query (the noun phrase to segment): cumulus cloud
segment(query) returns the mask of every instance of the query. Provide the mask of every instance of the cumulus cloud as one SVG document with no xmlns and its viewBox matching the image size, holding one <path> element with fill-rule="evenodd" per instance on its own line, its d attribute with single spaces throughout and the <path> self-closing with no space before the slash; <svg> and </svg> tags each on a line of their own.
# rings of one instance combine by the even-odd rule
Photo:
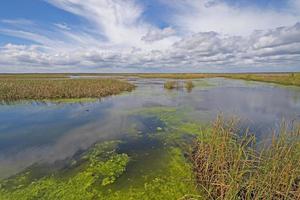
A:
<svg viewBox="0 0 300 200">
<path fill-rule="evenodd" d="M 101 0 L 97 1 L 93 0 L 82 1 L 78 0 L 46 0 L 58 8 L 74 14 L 85 20 L 87 25 L 70 26 L 62 22 L 52 24 L 53 28 L 45 30 L 35 23 L 28 27 L 28 21 L 23 20 L 12 21 L 2 20 L 2 23 L 13 24 L 12 26 L 3 28 L 0 20 L 0 33 L 32 41 L 30 45 L 7 44 L 0 47 L 0 71 L 5 72 L 33 72 L 37 71 L 44 72 L 50 71 L 81 72 L 107 72 L 188 71 L 260 71 L 265 70 L 272 71 L 299 70 L 300 52 L 300 23 L 297 23 L 297 13 L 268 10 L 263 12 L 256 8 L 240 8 L 228 5 L 223 1 L 192 0 L 180 1 L 175 1 L 170 5 L 170 1 L 163 1 L 173 9 L 169 19 L 170 26 L 162 28 L 144 20 L 143 15 L 146 8 L 135 0 Z M 290 11 L 300 8 L 296 6 L 295 1 L 290 0 Z M 272 23 L 268 22 L 272 19 Z"/>
<path fill-rule="evenodd" d="M 152 42 L 164 39 L 165 38 L 172 37 L 170 36 L 175 36 L 176 32 L 173 28 L 169 27 L 163 29 L 162 30 L 158 29 L 149 30 L 149 31 L 146 35 L 142 37 L 142 41 L 143 40 L 147 42 Z"/>
</svg>

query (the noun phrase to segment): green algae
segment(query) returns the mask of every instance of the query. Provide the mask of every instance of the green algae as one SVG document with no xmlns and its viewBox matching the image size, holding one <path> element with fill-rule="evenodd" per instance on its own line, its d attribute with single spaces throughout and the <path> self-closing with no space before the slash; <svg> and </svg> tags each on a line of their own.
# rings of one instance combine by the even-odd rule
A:
<svg viewBox="0 0 300 200">
<path fill-rule="evenodd" d="M 184 114 L 183 109 L 179 109 L 174 107 L 165 107 L 157 106 L 155 107 L 154 107 L 138 109 L 134 111 L 132 111 L 132 115 L 149 116 L 156 117 L 168 126 L 169 128 L 179 123 L 183 120 Z"/>
<path fill-rule="evenodd" d="M 97 98 L 69 98 L 65 99 L 49 99 L 49 100 L 47 99 L 41 100 L 45 102 L 62 103 L 71 103 L 69 104 L 76 103 L 87 103 L 99 101 L 99 99 Z"/>
<path fill-rule="evenodd" d="M 125 154 L 117 154 L 114 149 L 116 148 L 116 142 L 108 142 L 96 145 L 81 158 L 82 162 L 86 163 L 79 172 L 68 178 L 60 178 L 54 174 L 34 181 L 28 184 L 19 184 L 26 182 L 27 174 L 20 174 L 15 186 L 8 189 L 7 184 L 8 180 L 1 182 L 0 199 L 14 200 L 21 199 L 27 200 L 36 199 L 93 199 L 101 196 L 101 189 L 107 185 L 114 183 L 121 174 L 125 172 L 127 163 L 129 162 L 129 157 Z M 101 179 L 101 187 L 100 187 L 96 189 L 95 184 Z"/>
<path fill-rule="evenodd" d="M 160 162 L 164 162 L 164 167 L 158 171 L 154 169 L 153 174 L 155 175 L 149 175 L 145 176 L 140 180 L 136 187 L 132 187 L 121 190 L 116 191 L 112 191 L 107 195 L 108 199 L 143 199 L 147 200 L 154 199 L 179 199 L 183 197 L 188 194 L 198 196 L 198 192 L 195 187 L 194 183 L 194 179 L 191 172 L 190 165 L 186 161 L 182 154 L 181 150 L 173 147 L 168 149 L 165 156 L 169 157 L 165 160 L 161 160 Z"/>
<path fill-rule="evenodd" d="M 198 80 L 194 80 L 193 83 L 194 87 L 197 87 L 199 89 L 206 89 L 211 88 L 216 86 L 216 85 L 213 80 L 214 79 L 196 79 Z"/>
<path fill-rule="evenodd" d="M 162 107 L 158 106 L 135 110 L 125 113 L 129 116 L 134 116 L 141 119 L 145 119 L 146 125 L 148 119 L 159 121 L 158 125 L 152 129 L 153 133 L 138 130 L 138 125 L 133 123 L 129 130 L 132 133 L 127 140 L 104 142 L 96 144 L 77 158 L 70 160 L 67 168 L 63 170 L 53 173 L 38 179 L 33 179 L 31 175 L 32 171 L 27 171 L 9 179 L 1 182 L 0 199 L 8 200 L 21 199 L 110 199 L 175 199 L 183 199 L 189 197 L 196 199 L 201 199 L 195 185 L 191 164 L 185 156 L 188 152 L 191 139 L 197 135 L 203 124 L 194 122 L 188 118 L 187 114 L 191 111 L 189 107 L 176 108 L 172 107 Z"/>
</svg>

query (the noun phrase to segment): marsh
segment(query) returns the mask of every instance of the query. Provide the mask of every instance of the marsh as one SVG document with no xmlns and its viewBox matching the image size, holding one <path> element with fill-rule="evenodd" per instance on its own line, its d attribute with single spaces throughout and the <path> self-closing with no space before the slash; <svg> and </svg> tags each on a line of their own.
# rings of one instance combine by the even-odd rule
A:
<svg viewBox="0 0 300 200">
<path fill-rule="evenodd" d="M 238 120 L 239 130 L 243 131 L 247 129 L 256 136 L 258 141 L 266 141 L 271 138 L 272 134 L 280 129 L 283 120 L 287 122 L 287 126 L 291 127 L 300 122 L 300 88 L 292 86 L 284 86 L 267 83 L 219 78 L 194 79 L 192 88 L 190 92 L 184 88 L 176 90 L 165 90 L 164 85 L 167 79 L 159 78 L 150 79 L 122 77 L 137 87 L 133 91 L 92 101 L 67 102 L 43 101 L 37 101 L 31 100 L 0 105 L 0 174 L 2 181 L 3 195 L 15 197 L 38 186 L 32 186 L 31 182 L 42 184 L 48 181 L 55 185 L 59 185 L 68 193 L 63 180 L 72 177 L 79 181 L 80 172 L 85 173 L 85 165 L 86 160 L 84 155 L 98 148 L 97 152 L 104 148 L 108 152 L 98 153 L 102 157 L 97 165 L 102 166 L 115 166 L 112 172 L 113 176 L 106 177 L 103 171 L 100 176 L 90 183 L 100 194 L 91 192 L 91 195 L 99 195 L 103 197 L 120 199 L 135 196 L 146 199 L 155 193 L 158 200 L 160 194 L 166 199 L 179 198 L 187 194 L 199 195 L 195 187 L 195 183 L 191 169 L 184 155 L 188 152 L 188 147 L 195 136 L 202 128 L 209 127 L 211 123 L 221 113 L 225 119 L 234 118 Z M 49 187 L 48 195 L 52 194 L 54 188 Z M 146 197 L 143 191 L 148 191 Z M 113 145 L 107 145 L 111 141 Z"/>
</svg>

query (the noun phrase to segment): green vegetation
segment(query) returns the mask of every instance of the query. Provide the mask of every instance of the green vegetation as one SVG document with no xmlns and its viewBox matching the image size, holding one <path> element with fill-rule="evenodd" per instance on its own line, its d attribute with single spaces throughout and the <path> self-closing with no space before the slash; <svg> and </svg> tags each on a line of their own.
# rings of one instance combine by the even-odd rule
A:
<svg viewBox="0 0 300 200">
<path fill-rule="evenodd" d="M 27 200 L 42 199 L 48 200 L 57 199 L 78 199 L 82 200 L 97 199 L 123 200 L 132 199 L 155 200 L 196 199 L 300 199 L 300 134 L 299 130 L 289 133 L 283 127 L 280 136 L 275 136 L 271 142 L 266 144 L 266 148 L 257 148 L 255 138 L 250 134 L 240 137 L 233 121 L 225 123 L 220 117 L 212 126 L 204 128 L 205 124 L 198 124 L 198 119 L 191 119 L 189 107 L 180 108 L 157 106 L 131 110 L 127 114 L 145 120 L 151 120 L 158 123 L 150 123 L 154 128 L 141 130 L 134 126 L 131 131 L 136 132 L 135 136 L 122 141 L 112 141 L 95 144 L 92 148 L 70 160 L 64 169 L 35 179 L 34 170 L 28 170 L 15 176 L 0 182 L 0 199 L 7 200 L 23 199 Z"/>
<path fill-rule="evenodd" d="M 167 74 L 137 74 L 138 77 L 143 78 L 157 78 L 178 79 L 191 79 L 210 78 L 214 78 L 219 77 L 235 79 L 241 79 L 251 81 L 258 81 L 274 83 L 286 85 L 293 85 L 300 86 L 300 73 L 237 73 L 233 74 L 227 73 L 203 73 L 205 74 L 197 73 L 173 74 L 169 74 L 165 73 Z"/>
<path fill-rule="evenodd" d="M 215 77 L 217 76 L 213 74 L 209 74 L 193 73 L 154 73 L 150 74 L 137 74 L 135 75 L 141 78 L 159 78 L 176 79 L 193 79 L 206 78 Z"/>
<path fill-rule="evenodd" d="M 43 78 L 48 79 L 50 78 L 55 79 L 60 79 L 67 78 L 71 75 L 67 74 L 59 73 L 25 73 L 23 74 L 0 74 L 0 79 L 45 79 Z"/>
<path fill-rule="evenodd" d="M 206 195 L 207 199 L 300 199 L 300 134 L 299 130 L 288 133 L 284 128 L 279 136 L 274 136 L 270 144 L 258 151 L 255 145 L 255 137 L 247 134 L 243 137 L 239 137 L 233 123 L 224 123 L 222 119 L 218 119 L 210 131 L 200 136 L 195 145 L 191 156 L 198 186 Z"/>
<path fill-rule="evenodd" d="M 73 161 L 71 165 L 76 165 L 71 168 L 77 172 L 68 176 L 70 177 L 59 177 L 59 175 L 51 175 L 37 180 L 33 180 L 28 185 L 28 173 L 18 175 L 15 179 L 11 180 L 9 179 L 1 183 L 0 192 L 0 200 L 17 200 L 21 199 L 25 200 L 40 199 L 50 199 L 48 200 L 57 199 L 65 200 L 74 199 L 100 199 L 102 190 L 101 189 L 115 182 L 117 178 L 125 172 L 127 164 L 129 161 L 128 155 L 124 154 L 117 154 L 115 150 L 117 142 L 108 142 L 96 145 L 84 155 L 83 155 L 79 161 Z M 77 166 L 77 162 L 82 164 Z"/>
<path fill-rule="evenodd" d="M 170 129 L 164 126 L 154 134 L 141 133 L 134 137 L 128 141 L 118 142 L 119 141 L 106 142 L 97 144 L 77 159 L 70 160 L 67 168 L 54 173 L 35 179 L 33 174 L 36 170 L 28 170 L 16 176 L 0 182 L 0 199 L 7 200 L 23 199 L 27 200 L 40 199 L 50 200 L 55 199 L 101 199 L 124 200 L 131 199 L 160 200 L 187 199 L 192 197 L 195 199 L 201 199 L 197 190 L 191 164 L 186 157 L 188 149 L 180 145 L 184 140 L 184 134 L 196 131 L 194 126 L 185 126 L 181 129 L 182 124 L 181 120 L 184 116 L 181 110 L 167 107 L 152 107 L 142 110 L 134 111 L 133 115 L 139 115 L 145 117 L 155 117 L 163 123 L 169 126 Z M 141 149 L 136 149 L 135 145 L 131 146 L 131 142 L 138 145 L 141 141 L 145 141 L 145 145 L 141 145 Z M 127 145 L 127 142 L 130 148 L 125 153 L 122 149 L 122 145 Z M 154 147 L 150 144 L 159 144 Z"/>
<path fill-rule="evenodd" d="M 190 92 L 195 86 L 192 81 L 186 81 L 185 84 L 185 88 Z"/>
<path fill-rule="evenodd" d="M 38 74 L 0 74 L 0 79 L 60 79 L 65 79 L 71 76 L 99 76 L 99 78 L 107 76 L 114 76 L 133 77 L 133 76 L 141 78 L 155 78 L 178 79 L 191 79 L 212 78 L 221 77 L 225 78 L 240 79 L 252 81 L 258 81 L 274 83 L 282 84 L 287 85 L 293 85 L 300 86 L 300 75 L 299 71 L 294 73 L 141 73 L 137 74 L 125 73 L 113 73 L 109 74 L 97 73 L 68 73 Z"/>
<path fill-rule="evenodd" d="M 273 74 L 269 74 L 265 73 L 267 74 L 224 74 L 223 77 L 235 79 L 241 79 L 251 81 L 259 81 L 273 83 L 287 85 L 291 85 L 300 86 L 300 73 L 283 73 Z"/>
<path fill-rule="evenodd" d="M 129 91 L 134 90 L 135 86 L 127 82 L 113 79 L 62 79 L 64 80 L 44 79 L 0 79 L 0 100 L 5 101 L 28 100 L 38 100 L 51 99 L 55 100 L 60 99 L 85 98 L 98 98 L 118 94 L 124 91 Z"/>
<path fill-rule="evenodd" d="M 152 160 L 149 162 L 152 168 L 152 172 L 147 170 L 145 172 L 135 171 L 134 175 L 128 177 L 127 181 L 122 188 L 114 189 L 110 190 L 106 195 L 104 199 L 121 200 L 125 200 L 129 199 L 136 200 L 140 199 L 147 200 L 160 200 L 162 199 L 167 200 L 182 199 L 186 196 L 199 197 L 198 192 L 195 186 L 190 165 L 183 156 L 182 151 L 178 148 L 171 147 L 164 150 L 162 149 L 153 156 L 156 156 L 164 153 L 163 160 L 157 160 L 157 163 L 151 163 Z M 143 162 L 143 167 L 147 167 Z"/>
<path fill-rule="evenodd" d="M 174 81 L 166 81 L 164 84 L 164 88 L 170 90 L 176 89 L 187 88 L 185 89 L 189 92 L 193 91 L 192 90 L 195 86 L 193 82 L 191 81 L 186 81 L 183 83 L 184 82 Z"/>
<path fill-rule="evenodd" d="M 179 89 L 180 87 L 180 86 L 179 82 L 175 81 L 166 81 L 164 84 L 164 88 L 167 89 L 171 90 L 172 89 Z"/>
</svg>

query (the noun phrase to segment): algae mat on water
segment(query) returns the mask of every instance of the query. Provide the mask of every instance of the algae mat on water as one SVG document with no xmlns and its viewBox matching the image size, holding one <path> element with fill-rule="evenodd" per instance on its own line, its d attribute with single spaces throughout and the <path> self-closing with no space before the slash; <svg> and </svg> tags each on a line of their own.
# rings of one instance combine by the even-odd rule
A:
<svg viewBox="0 0 300 200">
<path fill-rule="evenodd" d="M 95 145 L 88 150 L 76 156 L 65 165 L 62 170 L 58 170 L 43 176 L 37 177 L 34 173 L 39 170 L 28 170 L 15 176 L 1 182 L 0 198 L 6 200 L 25 199 L 117 199 L 179 199 L 191 196 L 198 198 L 198 192 L 196 188 L 191 165 L 184 155 L 187 151 L 182 144 L 186 142 L 183 137 L 188 133 L 192 135 L 198 125 L 183 122 L 184 115 L 182 111 L 170 108 L 150 108 L 138 111 L 134 111 L 133 115 L 138 115 L 144 119 L 148 118 L 154 121 L 160 121 L 159 126 L 154 129 L 145 129 L 146 133 L 137 133 L 135 137 L 120 141 L 101 142 Z"/>
</svg>

